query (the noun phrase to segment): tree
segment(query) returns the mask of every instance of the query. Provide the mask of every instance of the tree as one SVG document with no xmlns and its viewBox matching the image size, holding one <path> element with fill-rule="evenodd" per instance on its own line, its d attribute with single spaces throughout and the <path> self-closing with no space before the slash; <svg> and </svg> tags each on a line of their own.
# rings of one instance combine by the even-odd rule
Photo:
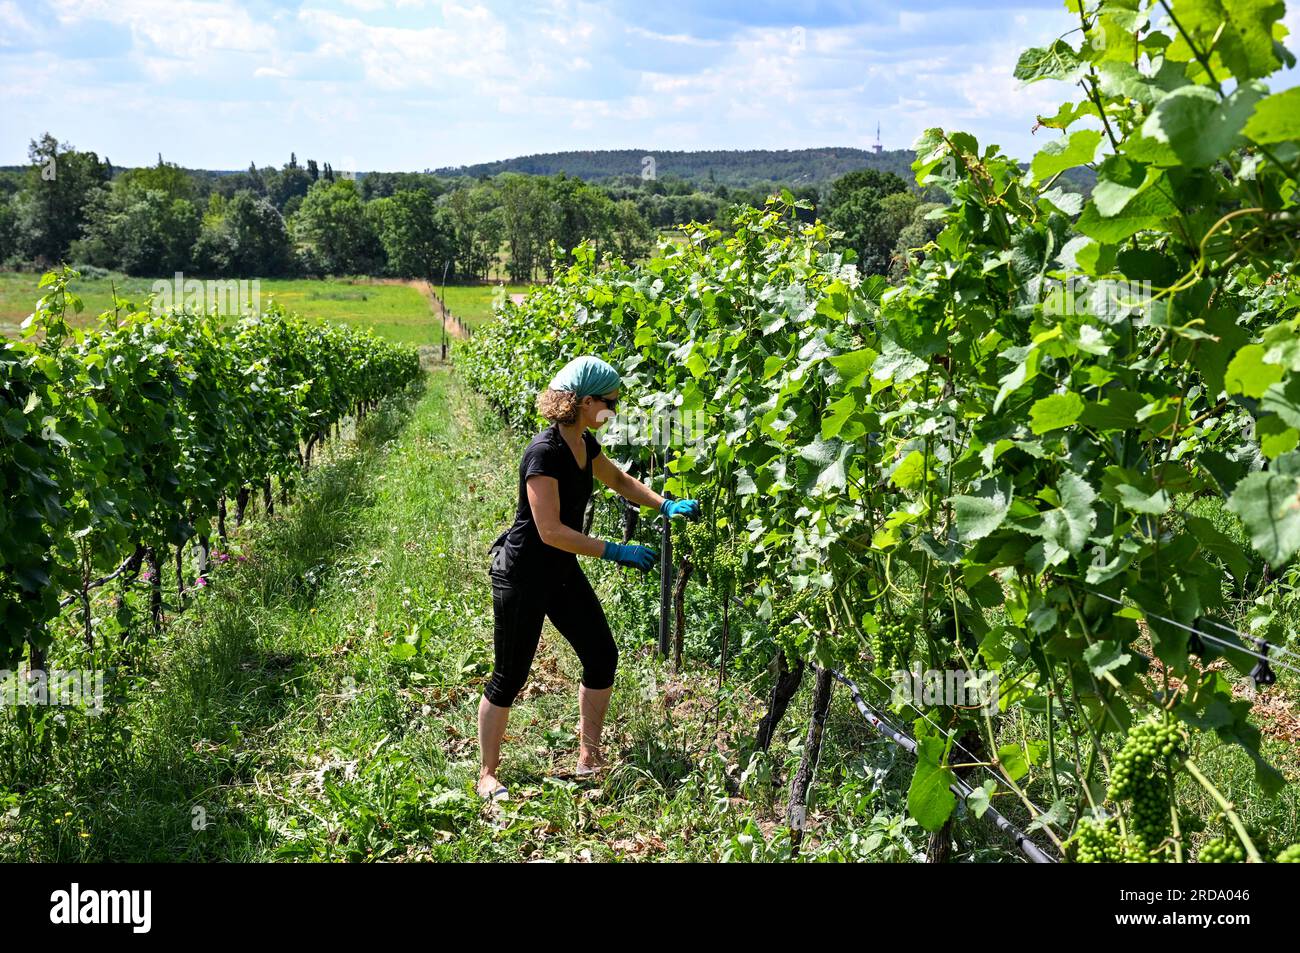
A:
<svg viewBox="0 0 1300 953">
<path fill-rule="evenodd" d="M 388 273 L 399 277 L 433 279 L 441 276 L 444 265 L 454 257 L 453 229 L 448 212 L 439 206 L 429 192 L 414 190 L 396 192 L 392 197 L 376 199 L 367 205 L 367 211 L 385 253 Z"/>
<path fill-rule="evenodd" d="M 195 193 L 194 181 L 189 173 L 176 164 L 166 163 L 159 154 L 158 165 L 125 170 L 114 181 L 114 188 L 122 188 L 142 194 L 148 191 L 162 192 L 170 199 L 184 199 L 193 200 Z"/>
<path fill-rule="evenodd" d="M 201 230 L 200 216 L 194 204 L 185 198 L 171 198 L 165 191 L 140 189 L 119 179 L 110 191 L 106 191 L 92 203 L 83 237 L 71 245 L 71 254 L 74 260 L 108 268 L 118 268 L 132 275 L 154 276 L 167 275 L 187 269 L 191 265 L 193 249 Z"/>
<path fill-rule="evenodd" d="M 237 192 L 247 191 L 257 195 L 265 195 L 265 183 L 261 174 L 254 167 L 250 170 L 217 175 L 212 180 L 212 191 L 217 193 L 228 199 L 232 198 Z"/>
<path fill-rule="evenodd" d="M 0 263 L 4 262 L 16 253 L 17 247 L 16 215 L 13 202 L 8 195 L 0 193 Z"/>
<path fill-rule="evenodd" d="M 183 198 L 168 198 L 164 192 L 150 190 L 129 206 L 121 220 L 119 255 L 121 268 L 130 275 L 169 275 L 187 269 L 190 264 L 193 247 L 199 236 L 201 226 L 199 213 L 191 201 Z"/>
<path fill-rule="evenodd" d="M 435 175 L 419 172 L 369 172 L 359 179 L 359 184 L 363 199 L 370 201 L 376 198 L 390 197 L 401 191 L 425 191 L 435 198 L 445 193 L 449 187 L 447 182 Z"/>
<path fill-rule="evenodd" d="M 847 174 L 833 183 L 825 207 L 825 218 L 833 228 L 843 233 L 843 242 L 857 253 L 859 268 L 863 274 L 886 274 L 889 270 L 891 257 L 901 229 L 910 218 L 911 210 L 901 198 L 885 204 L 886 197 L 908 192 L 906 183 L 894 173 L 864 169 Z"/>
<path fill-rule="evenodd" d="M 314 180 L 309 170 L 305 170 L 297 164 L 296 157 L 291 152 L 291 158 L 269 186 L 269 196 L 284 215 L 290 214 L 287 210 L 292 200 L 305 198 Z"/>
<path fill-rule="evenodd" d="M 157 165 L 127 170 L 115 178 L 107 188 L 98 189 L 86 207 L 82 237 L 72 243 L 68 252 L 72 260 L 108 268 L 119 268 L 133 275 L 165 275 L 190 267 L 193 248 L 200 232 L 200 215 L 191 198 L 195 191 L 195 183 L 191 174 L 177 165 L 166 163 L 160 155 Z"/>
<path fill-rule="evenodd" d="M 471 186 L 454 189 L 443 199 L 453 228 L 457 275 L 487 279 L 505 235 L 504 215 L 499 206 L 499 196 L 492 184 L 478 183 Z"/>
<path fill-rule="evenodd" d="M 195 258 L 201 270 L 228 277 L 276 276 L 286 273 L 291 259 L 288 228 L 281 214 L 269 200 L 242 190 L 217 209 L 211 201 L 195 251 Z"/>
<path fill-rule="evenodd" d="M 611 231 L 616 254 L 626 262 L 630 263 L 644 258 L 652 248 L 656 233 L 655 230 L 640 212 L 635 202 L 629 199 L 623 199 L 614 204 L 612 212 Z"/>
<path fill-rule="evenodd" d="M 355 274 L 368 272 L 378 263 L 381 251 L 370 220 L 367 216 L 355 180 L 339 178 L 332 181 L 326 180 L 313 185 L 293 218 L 293 229 L 297 240 L 313 249 L 325 272 L 332 274 Z"/>
<path fill-rule="evenodd" d="M 246 173 L 249 189 L 259 195 L 265 195 L 267 190 L 265 180 L 262 173 L 258 169 L 255 162 L 250 162 L 250 166 Z"/>
<path fill-rule="evenodd" d="M 613 204 L 604 192 L 581 181 L 561 174 L 548 183 L 552 210 L 550 218 L 552 229 L 551 238 L 563 251 L 566 261 L 571 261 L 573 249 L 583 241 L 591 240 L 599 253 L 608 235 L 613 215 Z M 552 265 L 549 261 L 544 263 L 549 277 Z"/>
<path fill-rule="evenodd" d="M 534 279 L 544 253 L 547 237 L 554 233 L 550 224 L 551 208 L 545 188 L 537 177 L 516 173 L 504 173 L 495 180 L 499 195 L 506 240 L 509 247 L 508 271 L 512 281 L 530 281 Z"/>
<path fill-rule="evenodd" d="M 86 211 L 91 202 L 109 181 L 109 168 L 92 152 L 78 152 L 65 142 L 61 146 L 54 137 L 47 133 L 29 144 L 29 168 L 15 208 L 21 252 L 28 258 L 46 263 L 52 263 L 65 259 L 72 242 L 80 236 L 86 221 Z"/>
<path fill-rule="evenodd" d="M 931 218 L 931 213 L 944 207 L 941 203 L 919 203 L 914 209 L 909 223 L 900 230 L 890 271 L 890 279 L 896 281 L 901 280 L 907 273 L 910 267 L 918 266 L 926 257 L 920 249 L 935 239 L 946 223 L 940 218 Z"/>
</svg>

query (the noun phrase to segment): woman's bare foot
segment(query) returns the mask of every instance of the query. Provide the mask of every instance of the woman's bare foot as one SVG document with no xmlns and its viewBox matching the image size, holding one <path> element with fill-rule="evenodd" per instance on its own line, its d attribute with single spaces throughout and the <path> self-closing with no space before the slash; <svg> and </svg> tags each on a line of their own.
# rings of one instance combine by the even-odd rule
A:
<svg viewBox="0 0 1300 953">
<path fill-rule="evenodd" d="M 498 796 L 498 792 L 503 788 L 493 773 L 481 772 L 476 789 L 480 797 L 487 798 L 494 798 Z"/>
<path fill-rule="evenodd" d="M 576 771 L 580 774 L 595 772 L 608 766 L 600 750 L 587 749 L 583 748 L 580 752 Z"/>
</svg>

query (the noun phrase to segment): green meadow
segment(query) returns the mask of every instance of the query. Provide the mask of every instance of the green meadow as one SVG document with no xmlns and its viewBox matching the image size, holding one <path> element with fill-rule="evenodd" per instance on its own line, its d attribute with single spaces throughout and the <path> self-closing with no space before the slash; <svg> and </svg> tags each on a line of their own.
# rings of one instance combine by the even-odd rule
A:
<svg viewBox="0 0 1300 953">
<path fill-rule="evenodd" d="M 372 330 L 389 340 L 413 344 L 432 344 L 440 340 L 441 323 L 426 295 L 415 287 L 399 282 L 361 278 L 353 279 L 259 279 L 256 286 L 263 308 L 274 301 L 308 319 L 341 323 Z M 140 308 L 153 290 L 156 279 L 111 274 L 106 277 L 84 277 L 74 284 L 84 306 L 74 323 L 83 326 L 93 324 L 98 315 L 113 308 L 114 294 Z M 14 334 L 40 298 L 39 273 L 0 272 L 0 333 Z M 473 326 L 491 317 L 494 285 L 477 286 L 449 286 L 446 290 L 452 312 Z M 507 286 L 507 293 L 527 290 L 526 286 Z"/>
<path fill-rule="evenodd" d="M 472 328 L 493 319 L 495 303 L 503 293 L 507 297 L 512 294 L 525 294 L 536 286 L 524 284 L 508 284 L 501 286 L 494 284 L 481 284 L 479 285 L 449 285 L 444 289 L 440 287 L 436 288 L 438 294 L 445 297 L 445 301 L 450 312 Z M 503 292 L 498 290 L 503 287 Z"/>
</svg>

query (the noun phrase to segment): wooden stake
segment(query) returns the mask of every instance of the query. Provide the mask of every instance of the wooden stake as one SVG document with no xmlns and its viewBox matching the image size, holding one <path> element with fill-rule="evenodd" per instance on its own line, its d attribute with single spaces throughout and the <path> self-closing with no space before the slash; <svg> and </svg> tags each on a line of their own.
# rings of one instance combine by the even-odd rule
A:
<svg viewBox="0 0 1300 953">
<path fill-rule="evenodd" d="M 794 668 L 790 667 L 783 650 L 778 649 L 776 660 L 776 677 L 769 695 L 768 710 L 760 721 L 756 737 L 756 748 L 765 751 L 769 750 L 772 738 L 790 702 L 800 685 L 806 663 L 801 659 L 797 659 Z"/>
<path fill-rule="evenodd" d="M 808 793 L 816 772 L 820 757 L 826 717 L 829 710 L 833 687 L 833 678 L 829 669 L 817 666 L 813 695 L 812 710 L 805 744 L 799 767 L 793 780 L 787 812 L 787 823 L 791 830 L 792 856 L 798 857 L 806 821 Z"/>
</svg>

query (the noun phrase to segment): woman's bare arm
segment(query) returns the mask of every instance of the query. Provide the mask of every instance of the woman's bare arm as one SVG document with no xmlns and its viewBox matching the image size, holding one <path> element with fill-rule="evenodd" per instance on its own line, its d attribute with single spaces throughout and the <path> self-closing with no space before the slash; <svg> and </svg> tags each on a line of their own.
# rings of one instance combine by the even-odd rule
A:
<svg viewBox="0 0 1300 953">
<path fill-rule="evenodd" d="M 664 498 L 623 470 L 603 452 L 592 461 L 593 473 L 602 482 L 628 501 L 657 510 L 664 503 Z"/>
<path fill-rule="evenodd" d="M 582 555 L 598 557 L 604 554 L 605 542 L 572 529 L 561 522 L 558 482 L 554 477 L 535 475 L 528 478 L 526 488 L 531 511 L 541 539 L 545 544 L 564 551 Z"/>
</svg>

